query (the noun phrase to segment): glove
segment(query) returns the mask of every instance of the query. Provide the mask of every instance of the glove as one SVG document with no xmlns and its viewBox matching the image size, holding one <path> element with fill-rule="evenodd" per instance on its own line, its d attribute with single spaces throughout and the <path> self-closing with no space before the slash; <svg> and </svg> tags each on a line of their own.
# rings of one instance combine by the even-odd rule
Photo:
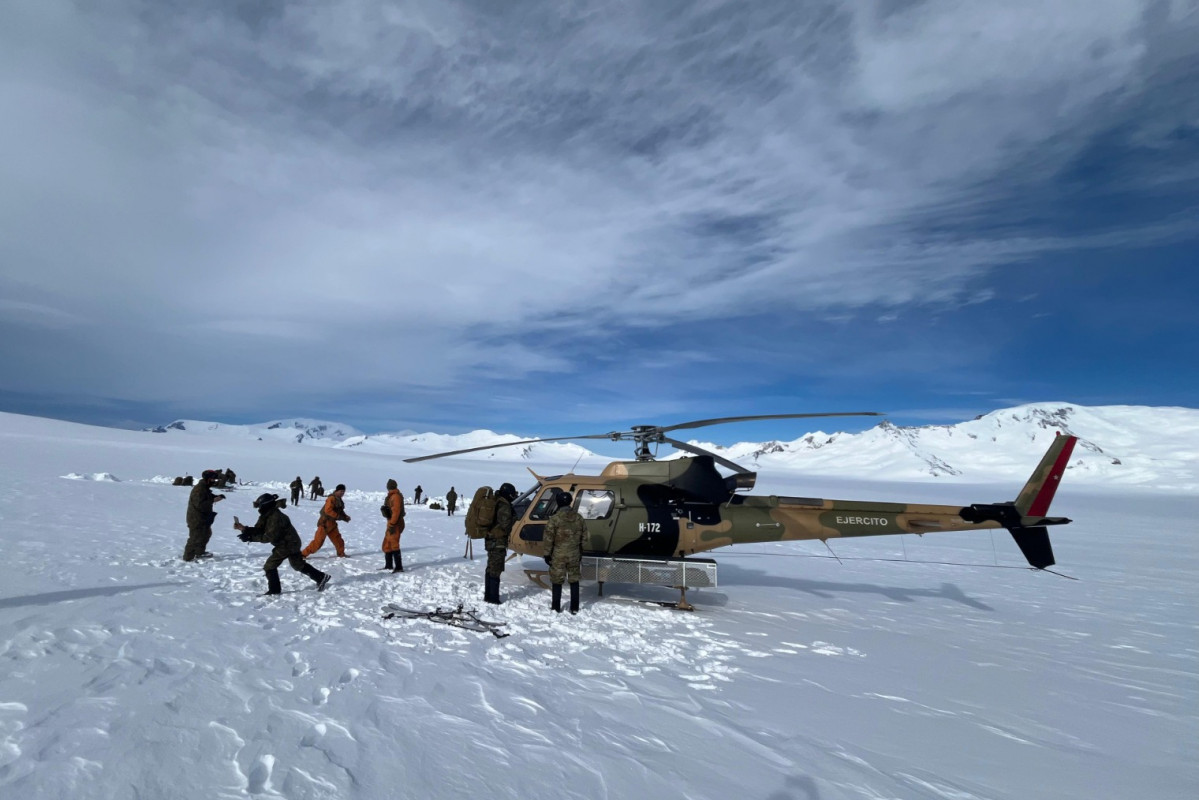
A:
<svg viewBox="0 0 1199 800">
<path fill-rule="evenodd" d="M 352 521 L 351 520 L 350 516 L 347 514 L 343 516 L 343 521 L 348 522 Z"/>
<path fill-rule="evenodd" d="M 551 556 L 547 555 L 543 557 L 545 562 L 547 565 L 551 565 Z"/>
<path fill-rule="evenodd" d="M 238 535 L 239 540 L 247 543 L 251 541 L 251 535 L 247 532 L 243 532 Z"/>
</svg>

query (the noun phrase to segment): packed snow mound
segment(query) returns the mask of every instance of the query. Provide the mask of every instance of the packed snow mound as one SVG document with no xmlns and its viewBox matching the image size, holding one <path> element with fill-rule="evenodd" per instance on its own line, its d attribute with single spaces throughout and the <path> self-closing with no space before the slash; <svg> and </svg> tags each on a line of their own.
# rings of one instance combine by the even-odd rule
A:
<svg viewBox="0 0 1199 800">
<path fill-rule="evenodd" d="M 1071 434 L 1080 437 L 1068 469 L 1070 481 L 1135 484 L 1188 491 L 1199 487 L 1199 410 L 1173 407 L 1116 406 L 1093 407 L 1047 402 L 1000 410 L 955 425 L 897 426 L 887 421 L 859 434 L 813 432 L 791 442 L 740 443 L 727 447 L 695 441 L 691 442 L 753 468 L 792 469 L 841 476 L 899 479 L 954 478 L 969 480 L 1026 478 L 1056 435 Z"/>
<path fill-rule="evenodd" d="M 108 472 L 92 473 L 85 474 L 72 472 L 60 477 L 71 480 L 85 480 L 103 482 L 120 482 L 120 479 Z"/>
</svg>

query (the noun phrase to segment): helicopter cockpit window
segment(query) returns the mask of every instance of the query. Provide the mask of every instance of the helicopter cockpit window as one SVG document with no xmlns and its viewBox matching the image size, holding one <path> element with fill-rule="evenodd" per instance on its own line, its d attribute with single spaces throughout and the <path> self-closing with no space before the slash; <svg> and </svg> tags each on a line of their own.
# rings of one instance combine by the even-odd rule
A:
<svg viewBox="0 0 1199 800">
<path fill-rule="evenodd" d="M 582 490 L 578 492 L 577 511 L 584 519 L 605 519 L 610 515 L 614 502 L 613 492 L 597 490 Z"/>
<path fill-rule="evenodd" d="M 550 488 L 543 492 L 536 502 L 528 519 L 542 521 L 547 520 L 555 514 L 558 510 L 557 497 L 559 490 L 555 488 Z"/>
</svg>

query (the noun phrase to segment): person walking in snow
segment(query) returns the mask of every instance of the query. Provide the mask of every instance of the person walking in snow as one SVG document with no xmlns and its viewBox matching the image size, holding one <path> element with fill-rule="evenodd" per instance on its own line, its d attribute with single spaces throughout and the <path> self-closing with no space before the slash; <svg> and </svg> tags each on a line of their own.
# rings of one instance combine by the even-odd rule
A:
<svg viewBox="0 0 1199 800">
<path fill-rule="evenodd" d="M 224 494 L 214 494 L 210 489 L 218 480 L 218 473 L 213 470 L 204 470 L 200 479 L 194 486 L 189 496 L 186 518 L 189 534 L 182 557 L 184 561 L 189 562 L 199 558 L 212 557 L 205 549 L 212 535 L 212 524 L 216 516 L 212 505 L 226 498 Z"/>
<path fill-rule="evenodd" d="M 572 507 L 573 498 L 569 492 L 562 491 L 557 494 L 558 511 L 549 521 L 544 530 L 545 560 L 549 567 L 552 590 L 552 610 L 560 613 L 563 581 L 570 580 L 570 614 L 576 614 L 579 609 L 579 587 L 581 558 L 587 535 L 586 525 L 583 519 Z"/>
<path fill-rule="evenodd" d="M 299 498 L 303 492 L 304 485 L 300 476 L 297 476 L 295 480 L 289 485 L 291 492 L 291 501 L 293 506 L 297 506 Z"/>
<path fill-rule="evenodd" d="M 274 494 L 268 493 L 259 496 L 253 504 L 260 514 L 255 526 L 245 526 L 234 516 L 234 529 L 239 531 L 238 538 L 244 542 L 259 542 L 271 544 L 274 548 L 263 567 L 268 583 L 267 595 L 278 595 L 282 593 L 278 569 L 285 560 L 294 569 L 316 582 L 318 591 L 323 591 L 330 580 L 330 576 L 314 568 L 305 561 L 301 553 L 299 536 L 289 518 L 280 509 L 287 503 Z"/>
<path fill-rule="evenodd" d="M 386 484 L 388 492 L 382 509 L 387 517 L 387 525 L 382 546 L 386 562 L 384 569 L 389 569 L 393 572 L 404 572 L 400 547 L 401 535 L 405 526 L 404 518 L 406 513 L 402 494 L 398 489 L 398 483 L 393 479 L 389 479 Z"/>
<path fill-rule="evenodd" d="M 319 476 L 315 476 L 313 480 L 309 483 L 310 495 L 310 499 L 315 500 L 324 494 L 323 487 Z"/>
<path fill-rule="evenodd" d="M 456 509 L 456 504 L 458 495 L 452 485 L 446 496 L 447 510 L 447 516 L 453 516 Z"/>
<path fill-rule="evenodd" d="M 414 504 L 420 504 L 421 502 L 422 488 L 419 484 L 415 487 L 413 499 Z"/>
<path fill-rule="evenodd" d="M 318 520 L 318 525 L 313 540 L 303 549 L 302 554 L 305 558 L 309 557 L 323 546 L 327 536 L 335 546 L 337 557 L 342 558 L 346 557 L 344 541 L 340 533 L 337 522 L 342 521 L 348 522 L 352 520 L 344 510 L 343 498 L 346 488 L 344 484 L 338 484 L 334 491 L 327 498 Z"/>
</svg>

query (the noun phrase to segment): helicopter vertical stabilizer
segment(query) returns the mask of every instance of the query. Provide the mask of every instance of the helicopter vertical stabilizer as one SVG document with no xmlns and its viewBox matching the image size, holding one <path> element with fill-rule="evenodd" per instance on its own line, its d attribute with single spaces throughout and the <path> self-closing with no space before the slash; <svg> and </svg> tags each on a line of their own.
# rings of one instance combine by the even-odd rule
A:
<svg viewBox="0 0 1199 800">
<path fill-rule="evenodd" d="M 1070 435 L 1063 436 L 1059 435 L 1054 441 L 1021 491 L 1015 502 L 1016 509 L 1022 517 L 1041 517 L 1046 515 L 1071 456 L 1077 437 Z"/>
</svg>

